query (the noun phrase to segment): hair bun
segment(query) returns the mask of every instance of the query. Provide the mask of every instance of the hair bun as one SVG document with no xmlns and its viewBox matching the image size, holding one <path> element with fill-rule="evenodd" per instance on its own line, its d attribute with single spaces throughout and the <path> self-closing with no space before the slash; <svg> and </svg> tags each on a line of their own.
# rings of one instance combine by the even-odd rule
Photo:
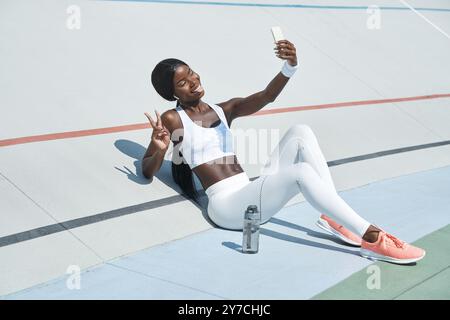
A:
<svg viewBox="0 0 450 320">
<path fill-rule="evenodd" d="M 175 101 L 174 94 L 173 78 L 176 68 L 180 65 L 187 65 L 186 63 L 178 59 L 173 58 L 169 58 L 159 62 L 155 67 L 152 72 L 151 77 L 152 84 L 155 89 L 160 96 L 169 101 Z"/>
</svg>

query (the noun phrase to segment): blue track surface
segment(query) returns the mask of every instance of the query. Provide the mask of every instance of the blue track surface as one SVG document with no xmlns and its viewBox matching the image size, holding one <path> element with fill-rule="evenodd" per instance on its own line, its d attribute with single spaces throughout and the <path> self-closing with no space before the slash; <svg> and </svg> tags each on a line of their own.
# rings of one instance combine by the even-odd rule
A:
<svg viewBox="0 0 450 320">
<path fill-rule="evenodd" d="M 283 209 L 262 227 L 259 253 L 255 255 L 240 254 L 241 232 L 218 229 L 211 229 L 186 238 L 150 248 L 132 255 L 111 261 L 107 264 L 82 272 L 80 290 L 67 290 L 66 277 L 5 297 L 11 299 L 91 299 L 95 298 L 126 299 L 307 299 L 323 291 L 372 263 L 358 255 L 359 248 L 346 246 L 323 232 L 314 225 L 318 214 L 308 203 L 304 202 Z M 408 242 L 414 241 L 450 223 L 450 166 L 381 181 L 340 193 L 344 200 L 365 218 Z"/>
</svg>

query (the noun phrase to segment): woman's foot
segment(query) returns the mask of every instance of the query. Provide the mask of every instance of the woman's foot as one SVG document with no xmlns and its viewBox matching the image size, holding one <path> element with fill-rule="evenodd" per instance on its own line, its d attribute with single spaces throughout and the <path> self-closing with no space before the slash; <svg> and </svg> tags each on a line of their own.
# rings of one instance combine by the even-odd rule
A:
<svg viewBox="0 0 450 320">
<path fill-rule="evenodd" d="M 360 253 L 363 257 L 374 260 L 378 260 L 401 264 L 409 264 L 421 260 L 426 254 L 425 250 L 414 246 L 407 243 L 382 230 L 376 229 L 380 231 L 372 231 L 370 237 L 368 231 L 363 237 Z M 370 240 L 376 235 L 375 241 Z"/>
<path fill-rule="evenodd" d="M 353 233 L 349 230 L 340 225 L 328 217 L 326 215 L 322 214 L 316 223 L 316 225 L 331 234 L 337 237 L 343 241 L 351 245 L 357 246 L 361 246 L 362 238 L 357 235 Z"/>
</svg>

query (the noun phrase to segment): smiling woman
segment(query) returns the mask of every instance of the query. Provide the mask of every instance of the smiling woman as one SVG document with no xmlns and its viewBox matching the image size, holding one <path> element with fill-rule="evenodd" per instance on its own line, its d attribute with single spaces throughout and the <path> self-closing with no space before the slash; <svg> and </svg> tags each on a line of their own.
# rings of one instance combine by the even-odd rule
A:
<svg viewBox="0 0 450 320">
<path fill-rule="evenodd" d="M 196 174 L 201 182 L 209 201 L 207 211 L 208 215 L 215 224 L 226 229 L 242 230 L 244 210 L 250 205 L 257 205 L 260 210 L 262 223 L 266 222 L 284 207 L 288 201 L 301 192 L 309 203 L 322 214 L 318 221 L 319 226 L 340 239 L 351 245 L 361 246 L 361 256 L 403 264 L 420 260 L 424 257 L 425 251 L 407 244 L 368 222 L 354 211 L 337 193 L 326 161 L 315 135 L 309 126 L 302 124 L 293 125 L 282 138 L 263 169 L 264 173 L 252 182 L 237 160 L 232 143 L 233 138 L 230 128 L 233 119 L 255 113 L 277 97 L 298 68 L 295 46 L 287 40 L 276 41 L 276 57 L 286 60 L 281 70 L 267 86 L 264 90 L 255 93 L 245 98 L 236 97 L 219 104 L 208 103 L 201 100 L 205 93 L 198 74 L 186 63 L 174 58 L 166 59 L 158 63 L 152 73 L 152 83 L 156 91 L 165 99 L 171 101 L 177 100 L 176 108 L 166 111 L 161 117 L 157 111 L 157 122 L 146 114 L 153 129 L 151 142 L 142 162 L 144 176 L 151 178 L 159 169 L 172 138 L 173 139 L 175 159 L 172 159 L 172 172 L 174 180 L 189 197 L 196 200 L 197 195 L 192 172 Z"/>
<path fill-rule="evenodd" d="M 152 72 L 151 79 L 153 86 L 160 96 L 169 101 L 174 101 L 181 98 L 175 96 L 175 87 L 178 94 L 185 100 L 192 100 L 192 95 L 199 96 L 191 91 L 188 86 L 189 77 L 193 75 L 193 72 L 187 64 L 179 59 L 169 58 L 158 63 Z M 172 175 L 174 180 L 180 187 L 187 196 L 195 201 L 198 195 L 195 185 L 191 168 L 184 162 L 179 163 L 172 160 Z M 156 137 L 155 144 L 164 139 L 160 150 L 166 151 L 169 145 L 170 140 L 168 130 L 162 130 L 161 135 Z M 150 150 L 150 147 L 146 154 L 150 151 L 150 155 L 158 154 L 157 150 Z M 156 165 L 159 170 L 163 156 L 161 160 L 157 161 Z M 145 175 L 144 160 L 143 162 L 143 171 Z M 177 155 L 183 157 L 182 152 Z M 179 99 L 176 105 L 179 106 Z M 198 78 L 197 82 L 200 83 Z"/>
<path fill-rule="evenodd" d="M 177 92 L 187 93 L 183 91 L 189 90 L 190 93 L 196 96 L 201 96 L 204 91 L 203 87 L 201 86 L 200 81 L 199 75 L 192 70 L 189 66 L 185 65 L 181 65 L 175 73 L 174 77 L 174 81 L 176 81 L 176 88 Z M 189 76 L 193 77 L 193 81 L 189 82 Z M 180 99 L 180 97 L 175 96 L 175 98 Z"/>
</svg>

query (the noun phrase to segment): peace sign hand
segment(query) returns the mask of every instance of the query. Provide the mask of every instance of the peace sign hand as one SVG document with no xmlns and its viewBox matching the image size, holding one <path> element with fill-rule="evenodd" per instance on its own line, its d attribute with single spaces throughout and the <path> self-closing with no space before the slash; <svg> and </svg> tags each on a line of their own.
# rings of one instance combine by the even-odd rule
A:
<svg viewBox="0 0 450 320">
<path fill-rule="evenodd" d="M 169 146 L 170 142 L 170 133 L 166 127 L 162 124 L 161 118 L 159 112 L 155 110 L 156 115 L 157 117 L 157 121 L 155 122 L 147 112 L 144 113 L 147 117 L 153 130 L 151 138 L 152 144 L 153 142 L 157 149 L 162 150 L 167 150 Z"/>
</svg>

